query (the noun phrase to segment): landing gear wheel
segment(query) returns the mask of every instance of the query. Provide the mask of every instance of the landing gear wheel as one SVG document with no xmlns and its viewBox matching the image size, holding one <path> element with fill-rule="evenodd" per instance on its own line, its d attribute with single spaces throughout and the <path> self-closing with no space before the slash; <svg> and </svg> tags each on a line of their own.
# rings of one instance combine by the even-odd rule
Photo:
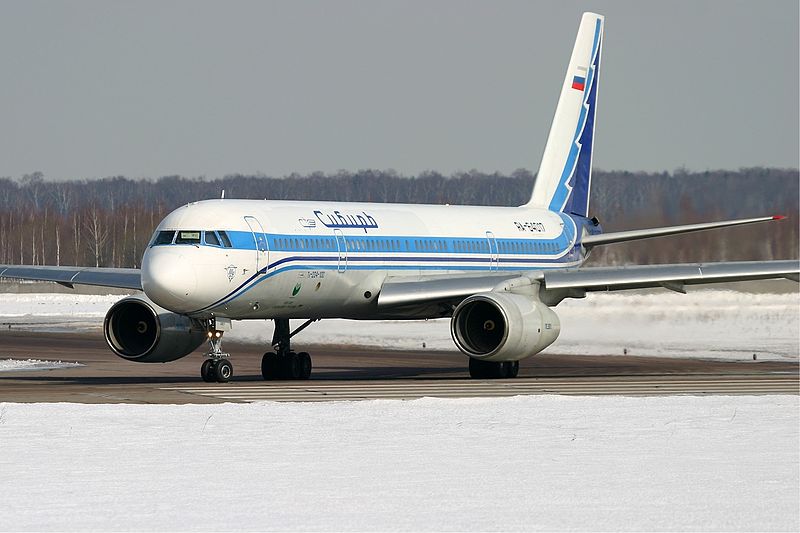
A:
<svg viewBox="0 0 800 533">
<path fill-rule="evenodd" d="M 283 356 L 281 363 L 283 377 L 294 380 L 299 379 L 301 370 L 300 365 L 300 359 L 297 353 L 291 352 Z"/>
<path fill-rule="evenodd" d="M 491 368 L 491 363 L 472 358 L 469 358 L 469 369 L 470 377 L 474 379 L 486 379 L 490 377 L 489 372 Z"/>
<path fill-rule="evenodd" d="M 469 368 L 470 376 L 475 379 L 491 379 L 514 378 L 518 375 L 519 369 L 519 361 L 509 362 L 497 362 L 485 361 L 469 358 Z"/>
<path fill-rule="evenodd" d="M 519 370 L 519 361 L 515 361 L 511 362 L 502 362 L 502 368 L 500 373 L 502 378 L 516 378 L 518 374 Z"/>
<path fill-rule="evenodd" d="M 227 360 L 224 359 L 219 361 L 215 366 L 215 374 L 217 382 L 224 383 L 230 381 L 233 375 L 233 365 Z"/>
<path fill-rule="evenodd" d="M 214 382 L 217 380 L 216 375 L 216 370 L 214 367 L 215 360 L 211 359 L 206 359 L 203 363 L 201 367 L 201 376 L 204 382 L 211 383 L 209 382 Z"/>
<path fill-rule="evenodd" d="M 262 377 L 266 380 L 274 380 L 280 377 L 279 372 L 280 368 L 278 355 L 273 352 L 268 352 L 263 355 L 261 365 Z"/>
<path fill-rule="evenodd" d="M 291 339 L 295 334 L 304 329 L 317 319 L 309 319 L 292 333 L 290 329 L 289 319 L 274 319 L 275 329 L 273 334 L 272 345 L 276 353 L 268 352 L 262 357 L 262 375 L 265 380 L 283 379 L 296 380 L 309 378 L 312 370 L 312 363 L 311 356 L 306 352 L 295 353 L 291 348 Z"/>
<path fill-rule="evenodd" d="M 300 372 L 299 379 L 309 379 L 312 369 L 312 361 L 309 353 L 305 352 L 299 352 L 298 356 L 300 367 Z"/>
</svg>

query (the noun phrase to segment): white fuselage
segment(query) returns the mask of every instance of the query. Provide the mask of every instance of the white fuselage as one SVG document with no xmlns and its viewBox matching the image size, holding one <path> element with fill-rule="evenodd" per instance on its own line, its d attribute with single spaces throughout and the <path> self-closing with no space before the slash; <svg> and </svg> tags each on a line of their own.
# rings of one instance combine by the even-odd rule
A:
<svg viewBox="0 0 800 533">
<path fill-rule="evenodd" d="M 374 315 L 377 297 L 385 278 L 459 274 L 483 274 L 501 271 L 524 271 L 577 266 L 583 261 L 578 222 L 566 214 L 526 207 L 439 206 L 425 205 L 244 200 L 225 199 L 196 202 L 172 211 L 158 226 L 153 243 L 162 235 L 163 244 L 151 244 L 145 252 L 142 267 L 142 287 L 149 298 L 167 309 L 199 318 L 216 317 L 235 319 L 278 318 L 369 318 Z"/>
</svg>

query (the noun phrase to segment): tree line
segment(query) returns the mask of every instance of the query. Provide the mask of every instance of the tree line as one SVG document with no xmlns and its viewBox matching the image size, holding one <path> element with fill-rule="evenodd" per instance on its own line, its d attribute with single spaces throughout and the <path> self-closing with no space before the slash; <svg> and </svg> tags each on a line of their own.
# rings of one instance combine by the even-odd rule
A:
<svg viewBox="0 0 800 533">
<path fill-rule="evenodd" d="M 48 181 L 39 171 L 16 179 L 0 178 L 0 264 L 67 265 L 137 267 L 158 222 L 170 211 L 191 201 L 219 197 L 224 189 L 226 198 L 387 202 L 514 206 L 527 202 L 535 177 L 525 169 L 508 174 L 469 171 L 446 176 L 433 171 L 407 177 L 392 171 L 362 170 L 355 172 L 297 174 L 281 177 L 233 175 L 215 179 L 168 176 L 152 180 L 135 180 L 120 176 L 96 180 Z M 788 215 L 789 221 L 602 247 L 591 256 L 592 264 L 618 264 L 798 258 L 798 169 L 750 168 L 736 171 L 689 172 L 681 169 L 671 173 L 615 172 L 594 172 L 589 210 L 608 231 L 777 214 Z"/>
</svg>

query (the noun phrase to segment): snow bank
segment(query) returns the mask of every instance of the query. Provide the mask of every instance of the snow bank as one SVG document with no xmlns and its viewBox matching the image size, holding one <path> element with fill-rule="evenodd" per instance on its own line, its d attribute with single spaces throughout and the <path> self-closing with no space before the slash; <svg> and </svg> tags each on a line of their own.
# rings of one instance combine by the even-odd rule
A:
<svg viewBox="0 0 800 533">
<path fill-rule="evenodd" d="M 106 295 L 92 295 L 49 293 L 34 293 L 26 294 L 2 293 L 0 297 L 0 318 L 36 317 L 49 318 L 55 317 L 64 318 L 76 317 L 85 318 L 103 318 L 110 307 L 124 296 L 110 294 Z"/>
<path fill-rule="evenodd" d="M 0 359 L 0 372 L 17 371 L 48 370 L 59 369 L 84 366 L 82 364 L 75 362 L 52 361 L 29 359 L 24 360 L 10 359 Z"/>
<path fill-rule="evenodd" d="M 798 396 L 676 397 L 643 398 L 534 396 L 498 399 L 283 403 L 164 406 L 54 404 L 0 404 L 0 492 L 4 497 L 1 530 L 293 530 L 348 531 L 419 530 L 423 531 L 571 530 L 799 530 Z"/>
<path fill-rule="evenodd" d="M 798 293 L 756 294 L 717 290 L 702 290 L 683 295 L 669 292 L 647 294 L 637 293 L 591 293 L 583 300 L 566 300 L 555 308 L 562 322 L 561 336 L 545 353 L 557 353 L 597 355 L 616 355 L 669 356 L 738 359 L 751 359 L 754 353 L 762 360 L 797 360 L 800 349 L 800 297 Z M 449 320 L 359 322 L 340 320 L 324 320 L 301 332 L 295 339 L 298 345 L 320 344 L 377 346 L 399 349 L 455 350 L 449 331 Z M 100 328 L 107 309 L 122 297 L 115 295 L 23 294 L 0 294 L 0 322 L 14 327 L 38 330 Z M 270 321 L 236 321 L 228 339 L 269 344 L 273 335 Z"/>
</svg>

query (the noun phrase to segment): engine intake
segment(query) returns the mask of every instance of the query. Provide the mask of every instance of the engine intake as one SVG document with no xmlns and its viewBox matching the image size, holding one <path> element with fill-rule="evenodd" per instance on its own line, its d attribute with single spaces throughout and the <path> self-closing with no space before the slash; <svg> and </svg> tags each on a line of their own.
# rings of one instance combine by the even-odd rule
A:
<svg viewBox="0 0 800 533">
<path fill-rule="evenodd" d="M 139 362 L 167 362 L 176 360 L 189 354 L 205 341 L 205 333 L 199 323 L 187 316 L 171 312 L 158 306 L 144 296 L 131 296 L 120 300 L 109 309 L 104 321 L 104 334 L 107 344 L 115 354 L 124 359 Z"/>
<path fill-rule="evenodd" d="M 489 292 L 474 295 L 467 298 L 454 311 L 451 321 L 451 334 L 456 345 L 464 354 L 477 359 L 492 361 L 516 361 L 540 352 L 556 340 L 560 331 L 560 322 L 557 316 L 550 308 L 533 298 L 517 294 Z"/>
</svg>

